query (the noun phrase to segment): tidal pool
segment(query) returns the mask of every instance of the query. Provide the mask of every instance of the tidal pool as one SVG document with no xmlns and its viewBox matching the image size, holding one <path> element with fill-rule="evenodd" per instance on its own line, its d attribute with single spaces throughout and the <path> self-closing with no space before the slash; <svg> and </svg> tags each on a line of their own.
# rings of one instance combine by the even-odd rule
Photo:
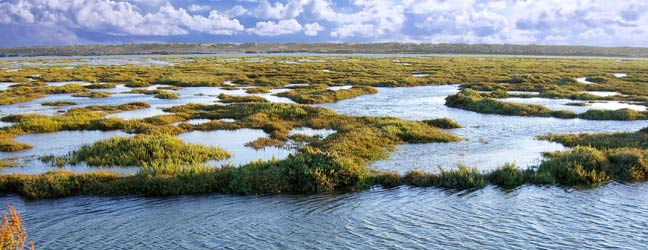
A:
<svg viewBox="0 0 648 250">
<path fill-rule="evenodd" d="M 258 150 L 245 146 L 246 143 L 253 141 L 261 137 L 268 137 L 268 134 L 259 129 L 239 129 L 237 130 L 196 131 L 181 134 L 177 136 L 185 142 L 219 147 L 227 151 L 232 154 L 232 158 L 224 160 L 211 162 L 211 165 L 220 165 L 230 163 L 236 166 L 241 165 L 258 160 L 282 159 L 288 156 L 292 151 L 287 149 L 274 147 L 268 147 Z"/>
<path fill-rule="evenodd" d="M 377 94 L 363 96 L 334 103 L 320 104 L 343 114 L 357 115 L 392 116 L 406 119 L 419 120 L 447 117 L 459 122 L 464 128 L 451 130 L 451 132 L 463 138 L 461 142 L 449 143 L 412 144 L 398 146 L 388 159 L 379 161 L 372 164 L 376 168 L 404 173 L 413 169 L 420 169 L 428 171 L 437 171 L 438 167 L 452 168 L 461 163 L 483 170 L 489 170 L 500 166 L 507 162 L 513 162 L 523 167 L 539 164 L 542 159 L 541 153 L 547 151 L 566 150 L 561 144 L 534 139 L 536 136 L 551 133 L 582 133 L 628 131 L 635 131 L 648 126 L 648 121 L 592 121 L 577 119 L 565 119 L 509 116 L 482 114 L 444 106 L 446 96 L 458 93 L 458 85 L 447 85 L 445 86 L 432 86 L 389 88 L 380 88 Z M 535 98 L 518 98 L 524 101 Z M 578 108 L 592 108 L 590 107 L 574 107 Z M 565 110 L 571 106 L 564 106 Z"/>
<path fill-rule="evenodd" d="M 60 169 L 66 169 L 77 172 L 82 172 L 91 171 L 99 169 L 112 171 L 118 173 L 129 174 L 137 172 L 138 168 L 118 167 L 89 167 L 83 164 L 72 166 L 67 165 L 63 168 L 52 166 L 48 163 L 44 163 L 37 157 L 50 155 L 57 156 L 63 156 L 85 144 L 90 144 L 97 141 L 117 136 L 125 137 L 132 136 L 124 132 L 118 131 L 58 131 L 60 132 L 21 135 L 14 138 L 18 142 L 31 144 L 34 148 L 15 152 L 0 152 L 0 158 L 9 158 L 16 157 L 18 163 L 24 167 L 13 167 L 0 169 L 0 174 L 17 173 L 35 174 Z"/>
</svg>

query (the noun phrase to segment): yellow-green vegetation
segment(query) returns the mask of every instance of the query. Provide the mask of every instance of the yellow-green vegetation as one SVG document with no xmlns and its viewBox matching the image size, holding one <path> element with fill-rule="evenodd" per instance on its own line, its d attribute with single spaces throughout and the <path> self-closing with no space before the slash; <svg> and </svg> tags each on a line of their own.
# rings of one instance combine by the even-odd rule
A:
<svg viewBox="0 0 648 250">
<path fill-rule="evenodd" d="M 11 157 L 13 158 L 0 158 L 0 169 L 5 168 L 12 167 L 16 167 L 20 165 L 15 161 L 17 160 L 16 157 Z"/>
<path fill-rule="evenodd" d="M 178 99 L 180 97 L 177 93 L 166 91 L 164 91 L 160 93 L 155 95 L 155 98 L 162 99 Z"/>
<path fill-rule="evenodd" d="M 266 93 L 270 93 L 271 88 L 267 87 L 252 87 L 254 88 L 250 88 L 246 89 L 246 93 L 253 94 Z"/>
<path fill-rule="evenodd" d="M 648 112 L 641 112 L 630 109 L 608 110 L 589 110 L 580 114 L 565 110 L 556 111 L 540 105 L 515 103 L 505 102 L 482 96 L 480 93 L 471 89 L 465 89 L 455 95 L 451 95 L 446 98 L 446 105 L 450 107 L 458 108 L 485 114 L 494 114 L 518 116 L 553 117 L 565 119 L 578 118 L 588 120 L 644 120 L 648 119 Z"/>
<path fill-rule="evenodd" d="M 218 97 L 222 103 L 259 103 L 268 102 L 265 98 L 257 96 L 237 96 L 229 95 L 221 93 Z"/>
<path fill-rule="evenodd" d="M 32 145 L 18 142 L 14 140 L 13 139 L 13 134 L 4 131 L 0 131 L 0 152 L 11 152 L 23 150 L 32 148 Z"/>
<path fill-rule="evenodd" d="M 167 110 L 187 119 L 207 118 L 214 119 L 235 119 L 234 124 L 215 121 L 199 125 L 184 124 L 183 129 L 221 129 L 227 126 L 232 127 L 259 128 L 270 134 L 272 139 L 285 140 L 291 127 L 304 127 L 334 129 L 337 133 L 303 147 L 286 159 L 251 163 L 237 167 L 211 168 L 175 160 L 184 152 L 156 146 L 162 150 L 148 150 L 159 135 L 140 136 L 132 139 L 112 139 L 84 147 L 70 154 L 70 161 L 75 162 L 84 161 L 91 165 L 143 165 L 141 173 L 135 176 L 120 176 L 103 173 L 74 174 L 67 172 L 56 172 L 40 175 L 10 175 L 0 176 L 0 190 L 4 192 L 15 192 L 30 198 L 43 198 L 85 194 L 136 194 L 151 195 L 186 194 L 214 192 L 249 194 L 298 193 L 314 193 L 353 190 L 377 184 L 377 180 L 393 180 L 390 175 L 370 170 L 366 164 L 372 161 L 385 158 L 397 144 L 408 143 L 450 142 L 459 141 L 457 137 L 418 121 L 408 121 L 390 117 L 363 117 L 340 115 L 326 108 L 291 104 L 253 103 L 237 103 L 229 105 L 202 105 L 192 104 L 174 107 Z M 158 132 L 166 131 L 169 127 L 138 121 L 128 123 L 132 126 L 144 126 Z M 106 123 L 105 119 L 99 117 L 78 127 L 94 126 L 99 122 Z M 115 127 L 121 127 L 125 121 L 111 120 Z M 192 155 L 187 161 L 201 161 Z M 161 161 L 154 152 L 160 152 Z M 19 127 L 22 120 L 16 119 Z M 121 146 L 111 148 L 112 144 Z M 43 189 L 47 186 L 56 188 Z M 165 140 L 173 141 L 167 136 Z"/>
<path fill-rule="evenodd" d="M 334 102 L 363 95 L 377 93 L 376 89 L 370 86 L 355 86 L 349 89 L 333 90 L 326 89 L 326 86 L 322 85 L 315 85 L 308 88 L 299 88 L 277 94 L 277 96 L 285 97 L 302 104 L 314 104 L 319 103 Z"/>
<path fill-rule="evenodd" d="M 76 102 L 68 101 L 56 101 L 54 102 L 42 102 L 41 105 L 46 106 L 67 106 L 74 105 L 78 104 Z"/>
<path fill-rule="evenodd" d="M 148 108 L 151 106 L 147 103 L 143 102 L 131 102 L 133 103 L 128 103 L 120 105 L 115 106 L 99 105 L 88 106 L 81 108 L 73 109 L 73 111 L 101 111 L 109 113 L 113 113 L 125 111 L 130 111 L 140 109 Z"/>
<path fill-rule="evenodd" d="M 168 91 L 163 90 L 163 87 L 159 87 L 158 89 L 148 90 L 150 89 L 136 89 L 126 92 L 127 93 L 145 94 L 148 95 L 156 95 L 153 97 L 160 99 L 178 99 L 180 96 L 176 93 Z"/>
<path fill-rule="evenodd" d="M 109 89 L 117 87 L 115 83 L 102 83 L 104 84 L 98 83 L 94 83 L 89 85 L 84 86 L 85 88 L 92 89 Z"/>
<path fill-rule="evenodd" d="M 554 111 L 546 107 L 539 105 L 514 103 L 504 102 L 482 96 L 480 93 L 471 89 L 465 89 L 455 95 L 451 95 L 446 98 L 446 105 L 450 107 L 458 108 L 486 114 L 494 114 L 520 116 L 556 117 L 557 118 L 574 118 L 578 115 L 570 111 Z"/>
<path fill-rule="evenodd" d="M 178 138 L 168 135 L 139 135 L 132 138 L 126 137 L 118 137 L 96 142 L 91 145 L 85 145 L 70 153 L 69 159 L 70 163 L 75 164 L 84 162 L 91 166 L 141 166 L 147 163 L 158 162 L 174 162 L 180 164 L 184 164 L 205 162 L 211 160 L 222 160 L 230 157 L 229 153 L 219 148 L 185 143 Z"/>
<path fill-rule="evenodd" d="M 87 92 L 87 89 L 77 84 L 69 84 L 62 86 L 44 86 L 37 84 L 26 84 L 20 86 L 9 88 L 8 90 L 0 91 L 0 105 L 4 105 L 32 101 L 36 99 L 41 98 L 49 94 L 57 94 L 74 93 Z"/>
<path fill-rule="evenodd" d="M 38 175 L 0 175 L 0 192 L 14 192 L 29 198 L 50 198 L 77 195 L 110 195 L 129 194 L 152 195 L 197 194 L 215 192 L 245 194 L 310 193 L 349 191 L 376 185 L 391 187 L 403 184 L 461 189 L 479 188 L 489 184 L 511 189 L 523 184 L 593 185 L 609 181 L 637 181 L 646 179 L 646 153 L 639 139 L 629 134 L 622 138 L 569 139 L 576 148 L 567 152 L 546 154 L 550 158 L 538 166 L 523 171 L 510 163 L 491 172 L 480 172 L 467 166 L 431 173 L 414 171 L 403 176 L 366 167 L 373 161 L 385 158 L 398 144 L 459 141 L 458 137 L 438 129 L 458 126 L 450 120 L 409 121 L 391 117 L 350 116 L 337 114 L 329 109 L 295 104 L 273 104 L 258 96 L 245 97 L 221 95 L 219 99 L 231 105 L 206 105 L 190 104 L 166 109 L 170 114 L 143 119 L 128 120 L 104 117 L 108 113 L 126 109 L 112 106 L 97 106 L 72 109 L 59 116 L 13 115 L 1 119 L 15 123 L 12 127 L 0 129 L 0 150 L 18 150 L 29 147 L 11 140 L 16 135 L 67 130 L 121 130 L 139 135 L 132 139 L 115 138 L 86 146 L 84 155 L 79 151 L 71 152 L 68 160 L 93 161 L 100 165 L 132 164 L 142 166 L 138 175 L 122 176 L 106 172 L 74 173 L 59 171 Z M 580 100 L 614 100 L 648 105 L 648 62 L 640 60 L 518 58 L 428 57 L 423 58 L 311 57 L 278 56 L 265 57 L 262 63 L 249 63 L 234 57 L 197 57 L 165 66 L 97 66 L 66 69 L 59 67 L 23 67 L 17 72 L 0 72 L 0 81 L 20 83 L 0 92 L 0 105 L 31 101 L 55 93 L 78 93 L 93 95 L 88 89 L 110 87 L 70 85 L 49 88 L 44 82 L 29 82 L 30 75 L 41 74 L 37 81 L 86 81 L 125 84 L 131 87 L 146 87 L 152 84 L 167 84 L 175 87 L 133 91 L 148 94 L 161 94 L 164 89 L 200 86 L 219 86 L 224 88 L 255 87 L 246 91 L 262 93 L 291 84 L 307 84 L 279 94 L 300 103 L 332 102 L 375 92 L 375 87 L 411 86 L 462 83 L 463 91 L 447 100 L 450 106 L 486 113 L 584 119 L 645 119 L 646 113 L 626 110 L 587 112 L 577 116 L 574 112 L 550 110 L 542 106 L 507 103 L 491 99 L 512 96 L 532 98 L 532 94 L 510 94 L 509 91 L 540 91 L 540 97 Z M 203 159 L 168 157 L 155 152 L 168 152 L 167 148 L 187 148 L 172 135 L 194 130 L 238 129 L 241 128 L 263 129 L 270 136 L 253 141 L 248 145 L 255 148 L 284 144 L 289 138 L 306 143 L 286 159 L 255 162 L 240 166 L 208 167 L 198 163 Z M 288 136 L 293 127 L 309 127 L 317 129 L 335 129 L 337 133 L 320 140 Z M 614 91 L 623 94 L 606 97 L 591 95 L 584 91 Z M 176 126 L 170 124 L 191 119 L 209 119 L 213 121 L 197 125 L 182 123 Z M 328 90 L 328 86 L 352 85 L 352 89 Z M 587 76 L 594 84 L 581 84 L 576 79 Z M 617 72 L 629 73 L 627 77 L 617 78 L 611 75 Z M 426 72 L 427 77 L 414 77 L 411 72 Z M 494 91 L 490 94 L 480 94 L 469 89 Z M 236 122 L 223 122 L 218 119 L 234 119 Z M 236 86 L 227 86 L 226 81 L 234 82 Z M 301 64 L 289 64 L 285 61 L 295 61 Z M 134 104 L 134 108 L 149 107 Z M 131 156 L 117 156 L 122 152 Z"/>
<path fill-rule="evenodd" d="M 263 137 L 261 137 L 253 141 L 246 143 L 245 146 L 247 146 L 259 150 L 257 149 L 262 149 L 266 147 L 275 146 L 275 147 L 282 146 L 286 143 L 286 141 L 278 139 Z"/>
<path fill-rule="evenodd" d="M 151 85 L 149 82 L 143 79 L 139 78 L 132 78 L 124 85 L 127 87 L 147 87 Z"/>
<path fill-rule="evenodd" d="M 71 96 L 76 97 L 80 97 L 97 98 L 106 98 L 111 96 L 113 94 L 109 92 L 97 91 L 93 91 L 91 92 L 87 92 L 74 94 Z"/>
<path fill-rule="evenodd" d="M 431 126 L 444 129 L 454 129 L 463 127 L 460 124 L 453 120 L 448 118 L 436 118 L 438 119 L 424 120 L 423 121 L 423 122 Z"/>
<path fill-rule="evenodd" d="M 587 146 L 599 149 L 603 149 L 622 148 L 627 147 L 631 148 L 648 149 L 648 127 L 641 131 L 635 132 L 600 133 L 592 134 L 584 133 L 586 134 L 567 134 L 561 135 L 551 134 L 537 137 L 540 139 L 557 142 L 569 147 L 582 146 Z"/>
</svg>

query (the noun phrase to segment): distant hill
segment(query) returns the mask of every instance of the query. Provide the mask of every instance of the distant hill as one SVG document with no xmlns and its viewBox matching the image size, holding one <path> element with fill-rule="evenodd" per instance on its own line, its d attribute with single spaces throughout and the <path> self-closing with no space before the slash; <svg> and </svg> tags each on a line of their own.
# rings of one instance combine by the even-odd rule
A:
<svg viewBox="0 0 648 250">
<path fill-rule="evenodd" d="M 199 54 L 222 53 L 294 53 L 298 52 L 321 53 L 376 53 L 429 54 L 474 54 L 497 55 L 525 55 L 548 56 L 578 56 L 648 58 L 648 48 L 630 47 L 607 47 L 573 46 L 527 45 L 457 44 L 424 44 L 402 43 L 253 43 L 237 44 L 215 43 L 204 44 L 182 43 L 149 43 L 145 44 L 103 45 L 63 46 L 20 47 L 12 48 L 0 48 L 0 57 L 31 56 L 87 56 L 110 55 L 159 54 Z"/>
</svg>

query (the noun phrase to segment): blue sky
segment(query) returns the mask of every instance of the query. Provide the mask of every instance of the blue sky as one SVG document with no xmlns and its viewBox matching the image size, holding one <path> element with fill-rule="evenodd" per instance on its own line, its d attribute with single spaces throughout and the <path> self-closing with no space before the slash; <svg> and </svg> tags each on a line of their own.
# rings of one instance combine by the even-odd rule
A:
<svg viewBox="0 0 648 250">
<path fill-rule="evenodd" d="M 156 42 L 403 42 L 428 43 L 471 43 L 544 44 L 648 47 L 648 0 L 508 0 L 496 1 L 474 0 L 344 0 L 340 1 L 320 0 L 147 0 L 0 0 L 0 46 L 99 44 Z"/>
</svg>

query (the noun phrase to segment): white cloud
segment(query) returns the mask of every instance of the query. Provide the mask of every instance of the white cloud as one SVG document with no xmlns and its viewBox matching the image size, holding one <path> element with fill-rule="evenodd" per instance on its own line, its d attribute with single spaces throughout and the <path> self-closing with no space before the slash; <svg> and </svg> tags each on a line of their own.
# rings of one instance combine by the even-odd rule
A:
<svg viewBox="0 0 648 250">
<path fill-rule="evenodd" d="M 285 4 L 279 2 L 275 2 L 274 5 L 270 3 L 266 0 L 262 0 L 259 4 L 255 9 L 251 11 L 252 15 L 258 18 L 265 19 L 291 19 L 295 18 L 302 13 L 304 9 L 304 5 L 310 1 L 306 0 L 292 0 Z"/>
<path fill-rule="evenodd" d="M 203 12 L 211 10 L 211 7 L 206 5 L 199 5 L 193 4 L 188 7 L 188 9 L 189 11 L 194 12 Z"/>
<path fill-rule="evenodd" d="M 263 36 L 273 36 L 296 33 L 302 30 L 302 26 L 297 20 L 293 19 L 287 20 L 282 20 L 276 23 L 273 21 L 261 22 L 257 22 L 255 28 L 248 29 L 248 32 L 258 35 Z"/>
<path fill-rule="evenodd" d="M 178 35 L 187 34 L 192 31 L 202 32 L 212 34 L 223 34 L 230 35 L 245 29 L 238 20 L 229 18 L 215 11 L 210 12 L 208 16 L 192 15 L 182 8 L 176 8 L 167 3 L 159 8 L 156 12 L 144 13 L 137 7 L 129 2 L 105 0 L 16 0 L 0 4 L 0 22 L 21 24 L 30 23 L 37 25 L 55 25 L 67 29 L 82 29 L 95 32 L 102 32 L 114 35 Z"/>
<path fill-rule="evenodd" d="M 304 24 L 305 35 L 310 36 L 316 36 L 319 32 L 324 30 L 324 27 L 315 22 L 315 23 Z"/>
</svg>

